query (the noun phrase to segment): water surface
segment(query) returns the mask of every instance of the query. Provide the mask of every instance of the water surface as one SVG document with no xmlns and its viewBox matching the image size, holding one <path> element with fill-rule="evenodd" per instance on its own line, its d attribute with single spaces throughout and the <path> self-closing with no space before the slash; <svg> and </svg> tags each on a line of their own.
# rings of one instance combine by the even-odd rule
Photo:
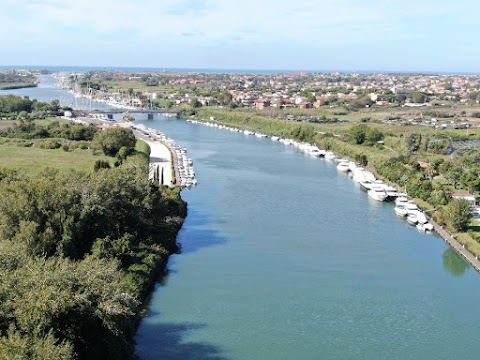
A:
<svg viewBox="0 0 480 360">
<path fill-rule="evenodd" d="M 395 216 L 392 204 L 374 202 L 346 175 L 338 172 L 333 164 L 304 155 L 283 144 L 158 116 L 154 121 L 139 121 L 148 126 L 162 130 L 187 149 L 193 160 L 200 186 L 182 194 L 189 206 L 189 214 L 179 236 L 185 252 L 171 258 L 168 278 L 156 288 L 148 315 L 144 318 L 137 335 L 137 353 L 143 359 L 377 359 L 476 359 L 479 351 L 480 315 L 477 308 L 480 300 L 480 277 L 438 237 L 422 234 Z"/>
</svg>

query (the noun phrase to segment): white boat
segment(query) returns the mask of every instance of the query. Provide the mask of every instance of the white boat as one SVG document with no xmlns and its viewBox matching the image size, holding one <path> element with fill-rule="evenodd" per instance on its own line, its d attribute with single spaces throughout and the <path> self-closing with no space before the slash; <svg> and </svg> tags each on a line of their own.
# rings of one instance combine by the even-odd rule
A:
<svg viewBox="0 0 480 360">
<path fill-rule="evenodd" d="M 344 160 L 340 162 L 339 162 L 337 166 L 337 170 L 344 172 L 348 172 L 349 170 L 349 164 L 348 160 Z"/>
<path fill-rule="evenodd" d="M 416 226 L 417 229 L 422 232 L 433 231 L 434 228 L 433 225 L 427 222 L 427 223 L 424 224 L 418 223 Z"/>
<path fill-rule="evenodd" d="M 272 136 L 271 139 L 273 141 L 278 141 L 281 139 L 277 136 Z"/>
<path fill-rule="evenodd" d="M 353 180 L 359 183 L 367 181 L 374 181 L 375 179 L 374 175 L 370 172 L 366 170 L 363 168 L 357 167 L 353 172 Z"/>
<path fill-rule="evenodd" d="M 400 205 L 394 207 L 394 210 L 397 216 L 402 217 L 404 217 L 408 215 L 408 211 L 404 206 Z"/>
<path fill-rule="evenodd" d="M 426 224 L 428 221 L 428 220 L 423 212 L 419 211 L 417 211 L 415 215 L 416 215 L 418 223 L 422 224 Z"/>
<path fill-rule="evenodd" d="M 407 222 L 412 225 L 416 225 L 418 221 L 416 215 L 412 213 L 410 213 L 407 217 Z"/>
<path fill-rule="evenodd" d="M 316 147 L 311 147 L 308 151 L 309 154 L 313 156 L 318 157 L 322 156 L 326 153 L 324 151 L 319 149 Z"/>
<path fill-rule="evenodd" d="M 246 130 L 244 130 L 244 134 L 247 135 L 253 135 L 254 133 L 250 131 Z"/>
<path fill-rule="evenodd" d="M 395 200 L 395 204 L 398 205 L 404 205 L 408 203 L 408 199 L 407 197 L 400 194 L 399 194 Z"/>
<path fill-rule="evenodd" d="M 255 136 L 261 138 L 265 138 L 268 136 L 265 134 L 259 133 L 255 133 Z"/>
<path fill-rule="evenodd" d="M 351 161 L 348 164 L 349 170 L 353 172 L 358 168 L 355 162 Z"/>
<path fill-rule="evenodd" d="M 387 198 L 387 194 L 383 186 L 374 185 L 368 192 L 368 195 L 373 199 L 379 201 L 383 201 Z"/>
<path fill-rule="evenodd" d="M 325 155 L 325 159 L 330 160 L 334 160 L 332 159 L 336 158 L 336 155 L 331 151 L 326 151 Z"/>
<path fill-rule="evenodd" d="M 407 210 L 409 214 L 413 214 L 416 215 L 416 214 L 419 210 L 416 204 L 412 201 L 408 201 L 404 206 Z"/>
</svg>

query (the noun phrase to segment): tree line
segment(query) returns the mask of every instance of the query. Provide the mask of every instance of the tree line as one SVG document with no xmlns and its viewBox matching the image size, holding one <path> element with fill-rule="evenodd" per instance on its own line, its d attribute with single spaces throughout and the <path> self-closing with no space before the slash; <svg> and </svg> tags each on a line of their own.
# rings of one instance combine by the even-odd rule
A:
<svg viewBox="0 0 480 360">
<path fill-rule="evenodd" d="M 76 172 L 62 173 L 48 168 L 37 177 L 24 177 L 12 170 L 0 169 L 0 359 L 134 359 L 133 339 L 143 303 L 162 274 L 169 255 L 179 251 L 176 236 L 186 215 L 186 204 L 181 200 L 179 191 L 161 187 L 148 180 L 148 163 L 147 158 L 134 154 L 135 138 L 130 129 L 114 128 L 101 131 L 89 126 L 54 123 L 47 127 L 39 127 L 30 121 L 20 121 L 15 127 L 2 132 L 2 136 L 28 138 L 61 137 L 78 140 L 88 140 L 92 147 L 118 159 L 115 167 L 106 169 L 99 167 L 96 172 L 86 173 Z"/>
<path fill-rule="evenodd" d="M 76 173 L 61 174 L 53 170 L 46 170 L 37 178 L 25 178 L 3 169 L 0 173 L 0 358 L 39 359 L 129 359 L 133 357 L 132 341 L 142 302 L 160 275 L 169 254 L 178 251 L 176 235 L 186 214 L 186 207 L 179 197 L 179 192 L 161 188 L 147 180 L 147 166 L 141 158 L 132 157 L 120 167 L 88 174 Z"/>
</svg>

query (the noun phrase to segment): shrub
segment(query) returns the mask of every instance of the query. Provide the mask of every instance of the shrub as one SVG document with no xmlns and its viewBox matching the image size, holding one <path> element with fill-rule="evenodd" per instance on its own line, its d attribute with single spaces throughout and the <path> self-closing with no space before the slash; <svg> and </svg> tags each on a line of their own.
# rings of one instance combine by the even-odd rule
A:
<svg viewBox="0 0 480 360">
<path fill-rule="evenodd" d="M 94 171 L 96 172 L 100 170 L 101 169 L 109 169 L 110 167 L 110 163 L 106 160 L 97 160 L 94 165 Z"/>
</svg>

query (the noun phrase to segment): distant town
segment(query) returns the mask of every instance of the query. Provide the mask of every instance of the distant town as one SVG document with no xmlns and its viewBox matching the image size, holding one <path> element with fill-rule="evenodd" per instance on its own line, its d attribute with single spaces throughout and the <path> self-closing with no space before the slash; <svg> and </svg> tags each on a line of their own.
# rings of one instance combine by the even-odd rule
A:
<svg viewBox="0 0 480 360">
<path fill-rule="evenodd" d="M 262 110 L 270 117 L 313 122 L 360 120 L 365 122 L 372 120 L 390 123 L 413 124 L 439 128 L 467 128 L 475 125 L 475 121 L 480 118 L 480 76 L 472 75 L 389 74 L 302 73 L 262 74 L 151 72 L 93 71 L 82 73 L 54 73 L 61 87 L 68 89 L 76 96 L 82 96 L 126 110 L 174 108 L 191 113 L 201 107 L 240 108 Z M 8 78 L 11 82 L 16 77 L 19 86 L 25 83 L 35 86 L 35 76 L 48 71 L 11 70 L 0 72 L 0 80 Z M 281 110 L 304 110 L 295 112 Z M 18 85 L 9 83 L 12 88 Z M 0 81 L 0 86 L 7 86 Z"/>
</svg>

